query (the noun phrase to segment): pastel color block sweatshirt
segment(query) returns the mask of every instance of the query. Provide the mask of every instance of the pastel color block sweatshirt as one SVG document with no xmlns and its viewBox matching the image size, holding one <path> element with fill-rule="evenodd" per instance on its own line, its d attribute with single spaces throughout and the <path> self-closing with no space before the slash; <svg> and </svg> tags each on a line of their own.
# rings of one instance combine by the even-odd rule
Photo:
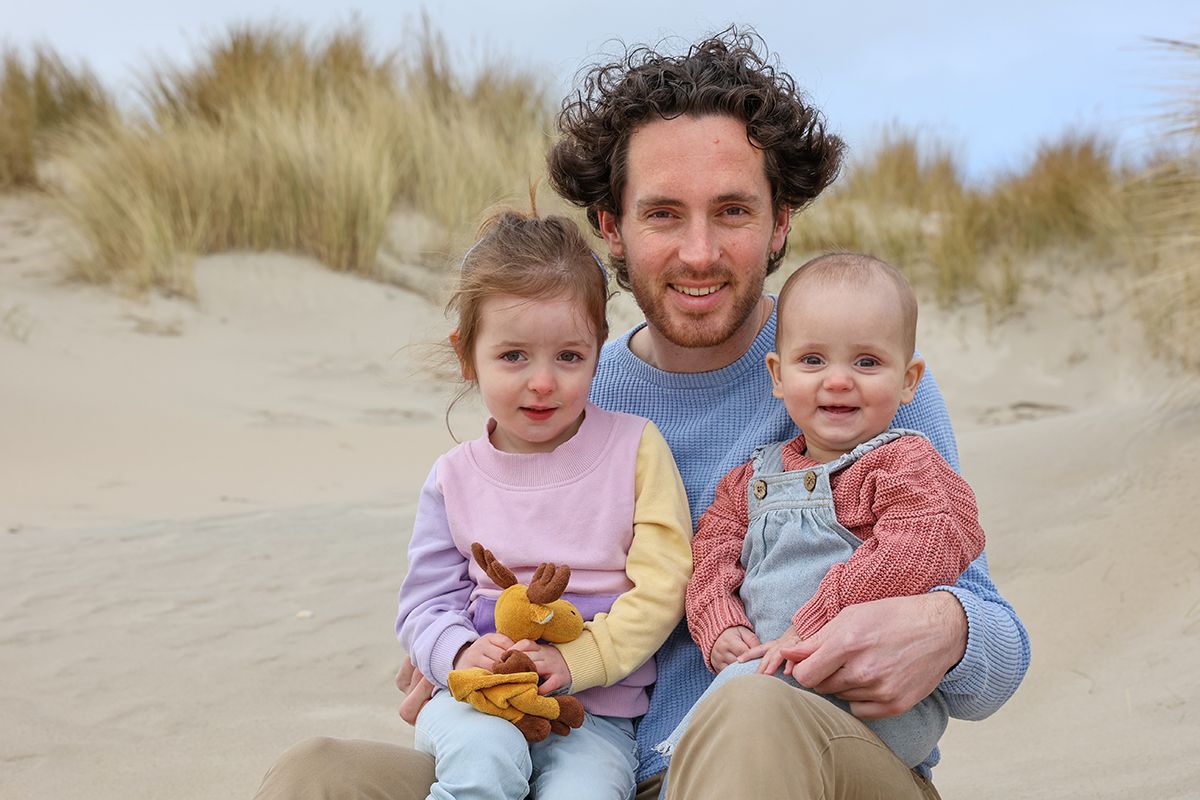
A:
<svg viewBox="0 0 1200 800">
<path fill-rule="evenodd" d="M 578 433 L 550 453 L 516 454 L 495 450 L 487 436 L 460 445 L 438 459 L 422 491 L 409 550 L 409 570 L 400 591 L 396 633 L 420 670 L 443 688 L 460 648 L 494 629 L 494 603 L 501 590 L 470 557 L 471 542 L 481 542 L 525 584 L 541 562 L 565 563 L 573 569 L 565 598 L 577 604 L 588 621 L 580 638 L 559 647 L 573 676 L 571 690 L 592 713 L 633 718 L 648 708 L 647 687 L 655 678 L 652 656 L 682 617 L 683 597 L 690 571 L 690 519 L 682 484 L 666 443 L 655 426 L 644 419 L 588 406 Z"/>
</svg>

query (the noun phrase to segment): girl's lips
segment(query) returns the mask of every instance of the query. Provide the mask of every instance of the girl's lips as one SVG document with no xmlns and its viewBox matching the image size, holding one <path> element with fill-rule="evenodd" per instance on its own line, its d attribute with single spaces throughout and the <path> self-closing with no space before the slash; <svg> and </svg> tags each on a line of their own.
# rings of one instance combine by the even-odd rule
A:
<svg viewBox="0 0 1200 800">
<path fill-rule="evenodd" d="M 544 408 L 522 407 L 519 410 L 528 418 L 534 421 L 544 421 L 552 416 L 557 408 Z"/>
</svg>

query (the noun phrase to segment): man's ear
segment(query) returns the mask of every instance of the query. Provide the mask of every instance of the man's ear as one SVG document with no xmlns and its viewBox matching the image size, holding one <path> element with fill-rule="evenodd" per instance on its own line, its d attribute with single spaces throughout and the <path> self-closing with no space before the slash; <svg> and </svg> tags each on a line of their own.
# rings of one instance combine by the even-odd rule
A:
<svg viewBox="0 0 1200 800">
<path fill-rule="evenodd" d="M 614 212 L 601 210 L 597 213 L 600 233 L 605 240 L 613 257 L 624 258 L 624 246 L 619 227 L 619 222 Z"/>
<path fill-rule="evenodd" d="M 781 359 L 777 352 L 769 352 L 765 357 L 765 362 L 771 377 L 772 385 L 772 393 L 775 398 L 779 399 L 783 399 L 783 394 L 781 378 Z"/>
<path fill-rule="evenodd" d="M 924 374 L 926 368 L 926 364 L 923 358 L 919 356 L 914 356 L 907 366 L 905 371 L 903 387 L 901 393 L 901 403 L 904 404 L 910 403 L 914 398 L 917 387 Z"/>
<path fill-rule="evenodd" d="M 454 329 L 449 334 L 448 339 L 457 356 L 460 367 L 460 373 L 465 381 L 475 381 L 474 371 L 469 359 L 465 358 L 460 347 L 460 338 L 458 329 Z"/>
<path fill-rule="evenodd" d="M 782 249 L 786 243 L 788 234 L 790 230 L 791 214 L 791 207 L 785 204 L 780 207 L 778 211 L 774 213 L 774 226 L 772 234 L 771 244 L 769 252 L 773 254 Z"/>
</svg>

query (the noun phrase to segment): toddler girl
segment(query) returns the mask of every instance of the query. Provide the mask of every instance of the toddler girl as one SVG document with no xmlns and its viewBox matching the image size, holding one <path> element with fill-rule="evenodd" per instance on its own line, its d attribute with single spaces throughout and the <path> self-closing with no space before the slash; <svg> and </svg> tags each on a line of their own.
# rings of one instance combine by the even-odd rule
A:
<svg viewBox="0 0 1200 800">
<path fill-rule="evenodd" d="M 655 426 L 644 418 L 604 411 L 587 401 L 601 346 L 606 338 L 607 279 L 604 269 L 572 221 L 556 216 L 541 218 L 507 211 L 490 218 L 464 259 L 458 285 L 447 307 L 458 319 L 449 337 L 465 381 L 477 388 L 490 415 L 483 436 L 458 446 L 438 459 L 422 489 L 409 550 L 409 570 L 400 591 L 397 633 L 418 669 L 440 689 L 417 717 L 415 745 L 437 759 L 432 798 L 632 798 L 635 786 L 636 753 L 632 720 L 648 709 L 647 688 L 656 677 L 652 656 L 682 617 L 685 588 L 691 571 L 690 519 L 686 496 L 669 448 Z M 541 693 L 571 690 L 587 712 L 582 728 L 529 745 L 514 724 L 456 701 L 446 689 L 451 669 L 488 668 L 509 648 L 528 653 L 543 680 Z M 471 558 L 471 542 L 479 542 L 525 584 L 542 561 L 571 566 L 571 579 L 564 597 L 579 608 L 587 622 L 580 638 L 557 646 L 513 641 L 495 632 L 494 607 L 500 589 Z"/>
</svg>

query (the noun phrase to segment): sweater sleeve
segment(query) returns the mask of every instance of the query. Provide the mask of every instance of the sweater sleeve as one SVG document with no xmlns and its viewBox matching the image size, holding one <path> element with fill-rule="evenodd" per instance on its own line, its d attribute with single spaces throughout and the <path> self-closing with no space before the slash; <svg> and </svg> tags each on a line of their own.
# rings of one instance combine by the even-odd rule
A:
<svg viewBox="0 0 1200 800">
<path fill-rule="evenodd" d="M 437 467 L 436 463 L 421 490 L 408 552 L 408 571 L 400 590 L 396 628 L 398 637 L 419 670 L 436 685 L 445 688 L 455 657 L 462 646 L 479 637 L 467 609 L 474 584 L 468 574 L 468 562 L 453 542 L 447 518 L 444 497 L 437 484 Z"/>
<path fill-rule="evenodd" d="M 732 469 L 718 483 L 713 502 L 700 519 L 692 546 L 694 570 L 687 592 L 687 618 L 690 631 L 703 656 L 706 665 L 712 670 L 710 656 L 716 641 L 724 630 L 738 626 L 752 627 L 737 592 L 745 575 L 740 559 L 748 526 L 747 486 L 753 470 L 751 462 Z"/>
<path fill-rule="evenodd" d="M 837 497 L 857 499 L 856 522 L 867 522 L 872 531 L 846 562 L 835 564 L 826 574 L 813 597 L 800 608 L 792 622 L 801 638 L 810 637 L 847 606 L 884 598 L 920 594 L 957 579 L 972 560 L 982 552 L 984 538 L 972 490 L 926 440 L 912 435 L 875 450 L 842 475 Z"/>
<path fill-rule="evenodd" d="M 655 654 L 682 617 L 685 589 L 692 570 L 690 547 L 691 523 L 686 494 L 669 447 L 654 423 L 647 422 L 640 439 L 636 460 L 633 534 L 626 560 L 626 574 L 633 585 L 616 599 L 608 613 L 595 615 L 575 641 L 557 645 L 572 675 L 571 692 L 620 682 Z"/>
<path fill-rule="evenodd" d="M 1030 664 L 1030 646 L 1028 634 L 1012 606 L 1000 593 L 989 575 L 986 551 L 972 562 L 953 585 L 935 586 L 933 591 L 950 591 L 962 605 L 968 625 L 968 640 L 965 654 L 958 664 L 948 672 L 939 685 L 952 717 L 963 719 L 982 719 L 997 711 L 1018 688 Z M 919 385 L 913 402 L 900 408 L 893 425 L 915 429 L 924 432 L 955 470 L 959 468 L 958 454 L 948 412 L 932 371 L 927 370 Z"/>
</svg>

